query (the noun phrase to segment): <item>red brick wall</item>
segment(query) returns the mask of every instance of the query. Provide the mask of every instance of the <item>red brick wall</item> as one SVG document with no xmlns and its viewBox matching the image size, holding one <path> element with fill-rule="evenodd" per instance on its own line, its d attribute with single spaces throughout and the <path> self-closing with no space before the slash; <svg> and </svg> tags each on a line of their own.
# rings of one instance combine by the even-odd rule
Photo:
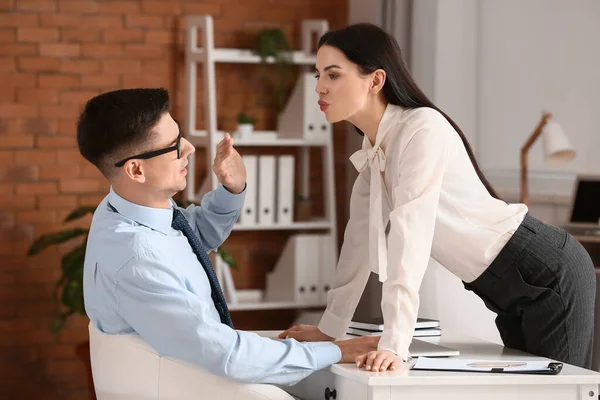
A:
<svg viewBox="0 0 600 400">
<path fill-rule="evenodd" d="M 160 0 L 0 0 L 0 398 L 37 399 L 81 399 L 87 397 L 84 367 L 74 353 L 75 345 L 87 339 L 87 318 L 74 317 L 60 334 L 53 334 L 47 329 L 58 307 L 52 298 L 55 283 L 60 275 L 60 257 L 68 247 L 49 250 L 34 258 L 27 258 L 25 252 L 37 235 L 59 229 L 64 216 L 77 205 L 97 204 L 107 191 L 108 184 L 93 167 L 85 162 L 76 150 L 75 119 L 83 103 L 96 94 L 116 88 L 159 86 L 169 88 L 173 98 L 173 114 L 182 117 L 183 84 L 182 17 L 192 14 L 212 14 L 215 18 L 215 43 L 221 47 L 250 47 L 254 33 L 264 27 L 281 26 L 294 48 L 298 48 L 300 20 L 307 18 L 326 18 L 334 29 L 346 22 L 347 8 L 345 0 L 230 0 L 226 1 Z M 241 107 L 248 109 L 259 119 L 257 128 L 274 129 L 275 113 L 258 105 L 252 88 L 258 87 L 259 76 L 241 66 L 218 66 L 219 128 L 230 129 L 235 126 L 235 116 Z M 239 287 L 261 287 L 266 271 L 272 267 L 283 242 L 278 235 L 266 234 L 251 236 L 241 233 L 231 241 L 231 247 L 241 264 L 235 278 Z M 338 191 L 338 218 L 342 220 L 343 198 L 344 131 L 336 128 L 336 155 Z M 255 319 L 256 313 L 241 315 L 234 316 L 241 327 L 265 328 L 279 315 L 271 313 L 269 319 Z M 313 185 L 319 188 L 320 174 L 315 173 Z M 291 320 L 289 312 L 278 322 Z"/>
</svg>

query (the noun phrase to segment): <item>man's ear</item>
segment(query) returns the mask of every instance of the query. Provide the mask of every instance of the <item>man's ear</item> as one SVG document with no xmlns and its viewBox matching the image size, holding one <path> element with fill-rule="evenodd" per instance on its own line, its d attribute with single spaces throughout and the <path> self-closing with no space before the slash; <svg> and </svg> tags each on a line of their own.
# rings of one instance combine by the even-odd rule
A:
<svg viewBox="0 0 600 400">
<path fill-rule="evenodd" d="M 144 166 L 142 160 L 128 160 L 123 167 L 124 172 L 128 177 L 130 179 L 139 183 L 144 183 L 145 181 Z"/>
<path fill-rule="evenodd" d="M 372 78 L 370 91 L 375 94 L 378 94 L 382 89 L 385 83 L 386 79 L 386 74 L 384 70 L 382 69 L 376 69 L 372 74 Z"/>
</svg>

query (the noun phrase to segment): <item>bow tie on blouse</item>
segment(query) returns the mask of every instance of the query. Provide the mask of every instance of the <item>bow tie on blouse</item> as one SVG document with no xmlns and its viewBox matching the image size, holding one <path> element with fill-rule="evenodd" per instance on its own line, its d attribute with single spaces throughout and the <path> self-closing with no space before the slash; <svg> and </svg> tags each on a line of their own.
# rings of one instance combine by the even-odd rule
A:
<svg viewBox="0 0 600 400">
<path fill-rule="evenodd" d="M 382 198 L 383 194 L 382 183 L 382 174 L 385 170 L 386 164 L 386 157 L 383 150 L 379 147 L 383 136 L 381 133 L 377 135 L 377 139 L 374 147 L 357 151 L 349 158 L 359 173 L 370 167 L 369 222 L 369 262 L 371 270 L 379 274 L 379 281 L 384 282 L 387 278 L 387 248 L 385 234 L 385 229 L 382 211 Z"/>
</svg>

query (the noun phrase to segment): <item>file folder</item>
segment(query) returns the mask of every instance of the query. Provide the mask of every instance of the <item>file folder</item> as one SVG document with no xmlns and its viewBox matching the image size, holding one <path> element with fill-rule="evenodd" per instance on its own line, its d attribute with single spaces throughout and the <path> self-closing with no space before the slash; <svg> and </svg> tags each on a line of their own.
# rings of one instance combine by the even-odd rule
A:
<svg viewBox="0 0 600 400">
<path fill-rule="evenodd" d="M 290 237 L 273 271 L 267 275 L 266 295 L 267 301 L 281 301 L 313 306 L 319 305 L 319 257 L 318 246 L 321 235 L 307 234 L 297 234 Z"/>
<path fill-rule="evenodd" d="M 530 374 L 540 374 L 555 375 L 559 373 L 562 369 L 563 364 L 549 360 L 487 360 L 465 359 L 440 359 L 424 357 L 419 357 L 412 369 L 415 370 L 476 372 L 499 373 Z"/>
<path fill-rule="evenodd" d="M 258 168 L 259 172 L 258 187 L 258 223 L 261 225 L 273 225 L 275 221 L 275 156 L 271 155 L 261 155 L 258 159 Z"/>
<path fill-rule="evenodd" d="M 413 332 L 413 337 L 437 337 L 441 336 L 442 332 L 441 328 L 433 328 L 429 329 L 415 329 Z M 348 327 L 346 333 L 355 336 L 382 336 L 384 331 L 373 331 L 354 328 Z"/>
<path fill-rule="evenodd" d="M 319 267 L 320 281 L 320 291 L 319 296 L 321 304 L 326 304 L 328 292 L 334 287 L 335 273 L 337 262 L 337 246 L 334 242 L 332 234 L 322 234 L 318 242 L 320 257 Z"/>
<path fill-rule="evenodd" d="M 383 331 L 384 327 L 383 317 L 363 318 L 355 318 L 349 323 L 349 327 L 353 328 L 369 330 L 376 331 Z M 415 329 L 427 329 L 438 328 L 440 325 L 438 320 L 429 319 L 418 317 L 415 325 Z"/>
<path fill-rule="evenodd" d="M 285 225 L 293 223 L 294 193 L 294 156 L 289 155 L 278 156 L 277 181 L 277 223 Z"/>
<path fill-rule="evenodd" d="M 242 159 L 245 165 L 247 173 L 246 186 L 246 195 L 244 205 L 239 218 L 238 223 L 245 226 L 257 224 L 257 201 L 258 179 L 258 157 L 255 155 L 243 155 Z"/>
</svg>

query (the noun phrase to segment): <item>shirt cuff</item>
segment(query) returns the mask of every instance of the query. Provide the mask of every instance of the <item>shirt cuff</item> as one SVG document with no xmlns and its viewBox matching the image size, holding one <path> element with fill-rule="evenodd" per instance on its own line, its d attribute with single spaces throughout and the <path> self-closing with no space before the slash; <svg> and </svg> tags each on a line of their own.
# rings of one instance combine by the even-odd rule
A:
<svg viewBox="0 0 600 400">
<path fill-rule="evenodd" d="M 317 368 L 320 369 L 339 362 L 342 356 L 340 348 L 332 342 L 304 342 L 314 351 L 316 358 L 317 364 Z"/>
<path fill-rule="evenodd" d="M 412 341 L 412 335 L 399 334 L 398 332 L 394 332 L 391 330 L 384 330 L 378 345 L 378 350 L 387 350 L 393 352 L 400 357 L 405 361 L 409 359 L 410 356 L 409 351 L 409 347 Z"/>
<path fill-rule="evenodd" d="M 214 203 L 218 205 L 221 210 L 229 211 L 240 210 L 243 206 L 245 201 L 246 191 L 246 186 L 240 194 L 234 194 L 228 191 L 220 182 L 215 190 Z"/>
<path fill-rule="evenodd" d="M 347 329 L 349 325 L 351 317 L 344 319 L 340 318 L 332 313 L 328 310 L 326 310 L 323 315 L 318 325 L 318 329 L 322 332 L 331 337 L 338 339 L 344 337 Z"/>
</svg>

